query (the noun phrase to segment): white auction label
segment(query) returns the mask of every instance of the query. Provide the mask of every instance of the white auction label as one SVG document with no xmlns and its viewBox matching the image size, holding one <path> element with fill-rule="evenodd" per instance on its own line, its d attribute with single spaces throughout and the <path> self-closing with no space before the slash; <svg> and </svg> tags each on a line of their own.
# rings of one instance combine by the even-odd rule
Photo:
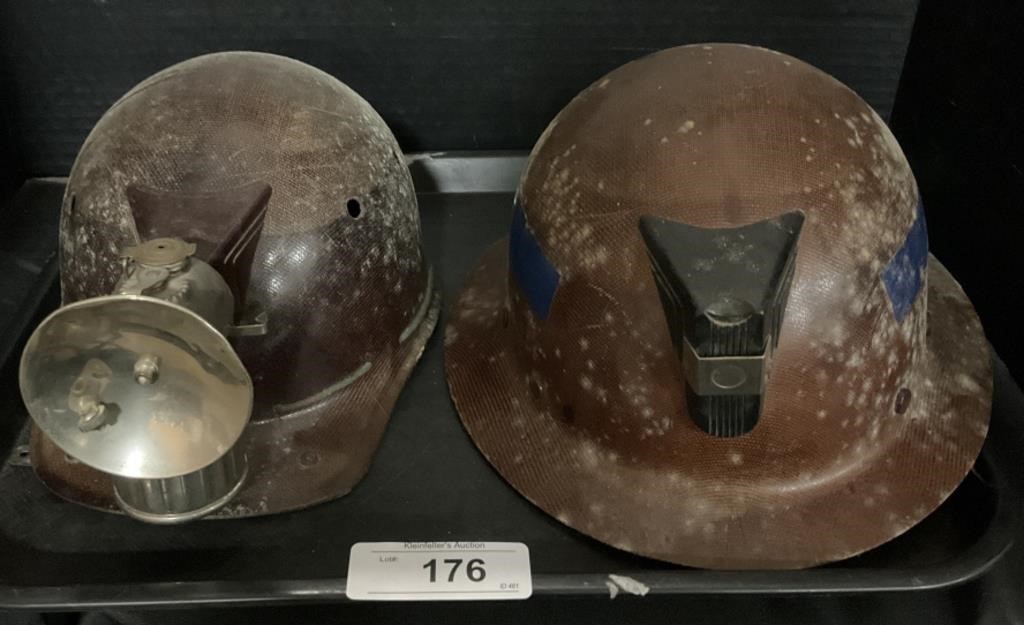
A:
<svg viewBox="0 0 1024 625">
<path fill-rule="evenodd" d="M 416 600 L 504 600 L 528 598 L 532 593 L 532 581 L 528 547 L 524 543 L 506 542 L 442 541 L 438 542 L 368 542 L 352 544 L 346 586 L 347 598 L 355 600 L 401 601 Z"/>
</svg>

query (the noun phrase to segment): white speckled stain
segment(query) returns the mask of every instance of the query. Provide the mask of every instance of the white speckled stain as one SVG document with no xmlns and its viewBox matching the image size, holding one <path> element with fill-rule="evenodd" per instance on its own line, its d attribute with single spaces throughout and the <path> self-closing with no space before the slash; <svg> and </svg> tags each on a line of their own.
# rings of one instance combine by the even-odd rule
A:
<svg viewBox="0 0 1024 625">
<path fill-rule="evenodd" d="M 454 344 L 458 339 L 458 331 L 456 327 L 451 324 L 446 325 L 444 341 L 446 346 L 450 346 Z"/>
<path fill-rule="evenodd" d="M 976 394 L 981 392 L 982 388 L 973 378 L 966 374 L 961 373 L 956 376 L 957 384 L 961 390 L 971 394 Z"/>
</svg>

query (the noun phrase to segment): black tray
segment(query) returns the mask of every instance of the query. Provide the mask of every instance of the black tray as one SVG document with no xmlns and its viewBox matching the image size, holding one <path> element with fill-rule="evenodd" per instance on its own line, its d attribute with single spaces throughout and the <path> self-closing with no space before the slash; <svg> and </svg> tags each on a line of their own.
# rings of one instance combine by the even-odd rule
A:
<svg viewBox="0 0 1024 625">
<path fill-rule="evenodd" d="M 9 225 L 0 236 L 0 249 L 12 251 L 33 270 L 27 276 L 0 271 L 0 312 L 23 311 L 0 328 L 0 356 L 8 356 L 0 369 L 0 459 L 8 458 L 0 468 L 0 608 L 66 609 L 103 607 L 344 601 L 348 552 L 353 542 L 456 539 L 524 542 L 531 548 L 534 594 L 605 594 L 608 573 L 626 574 L 648 585 L 653 594 L 720 593 L 837 593 L 933 589 L 961 584 L 987 571 L 1011 545 L 1019 505 L 1005 479 L 1012 461 L 987 443 L 977 467 L 942 507 L 904 535 L 855 559 L 804 571 L 764 572 L 715 572 L 683 568 L 621 552 L 564 527 L 516 494 L 477 452 L 454 413 L 442 375 L 442 327 L 435 333 L 398 403 L 369 475 L 348 497 L 304 511 L 265 518 L 200 522 L 178 527 L 150 527 L 121 516 L 97 512 L 58 499 L 37 480 L 18 452 L 26 434 L 26 416 L 17 391 L 16 368 L 21 341 L 41 315 L 57 305 L 54 253 L 62 180 L 29 180 L 4 214 Z M 423 157 L 412 162 L 419 190 L 425 250 L 441 277 L 447 303 L 487 245 L 504 234 L 511 215 L 512 192 L 522 157 Z M 1010 391 L 1013 383 L 997 376 L 996 395 Z M 992 419 L 1009 419 L 997 410 Z"/>
</svg>

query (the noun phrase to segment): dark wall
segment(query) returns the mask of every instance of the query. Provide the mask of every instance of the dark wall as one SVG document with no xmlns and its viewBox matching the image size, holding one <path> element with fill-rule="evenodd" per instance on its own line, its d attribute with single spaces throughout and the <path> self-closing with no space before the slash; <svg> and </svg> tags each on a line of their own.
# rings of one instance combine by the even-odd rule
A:
<svg viewBox="0 0 1024 625">
<path fill-rule="evenodd" d="M 0 59 L 0 210 L 2 210 L 7 201 L 13 194 L 24 178 L 23 165 L 18 153 L 18 146 L 19 142 L 9 110 L 11 82 L 7 77 L 5 67 Z"/>
<path fill-rule="evenodd" d="M 1024 329 L 1021 319 L 1024 308 L 1024 162 L 1024 37 L 1024 4 L 1016 0 L 922 0 L 893 117 L 893 129 L 912 163 L 927 209 L 931 249 L 961 282 L 979 312 L 989 338 L 1018 381 L 1024 379 Z"/>
<path fill-rule="evenodd" d="M 736 0 L 728 2 L 695 0 L 582 1 L 534 0 L 481 2 L 470 0 L 363 2 L 252 0 L 195 1 L 155 0 L 52 0 L 0 3 L 0 64 L 9 70 L 13 81 L 7 88 L 25 167 L 30 175 L 65 175 L 84 137 L 103 111 L 133 84 L 162 67 L 201 53 L 227 49 L 257 49 L 285 54 L 315 64 L 342 79 L 366 97 L 385 116 L 406 151 L 452 149 L 528 149 L 550 119 L 580 89 L 621 63 L 664 47 L 702 41 L 741 41 L 769 46 L 801 57 L 832 73 L 865 96 L 885 116 L 891 108 L 918 0 Z"/>
</svg>

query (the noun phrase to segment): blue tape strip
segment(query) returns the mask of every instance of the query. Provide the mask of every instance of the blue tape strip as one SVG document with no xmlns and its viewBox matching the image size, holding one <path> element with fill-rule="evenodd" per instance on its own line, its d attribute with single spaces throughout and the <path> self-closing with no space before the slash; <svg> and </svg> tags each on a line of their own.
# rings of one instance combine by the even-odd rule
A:
<svg viewBox="0 0 1024 625">
<path fill-rule="evenodd" d="M 882 272 L 882 278 L 897 322 L 902 322 L 912 307 L 924 283 L 928 256 L 928 239 L 923 207 L 919 203 L 915 220 L 910 228 L 903 244 Z"/>
<path fill-rule="evenodd" d="M 516 201 L 509 239 L 509 267 L 514 278 L 524 293 L 535 315 L 542 320 L 547 319 L 556 289 L 559 287 L 560 275 L 544 254 L 537 240 L 527 226 L 523 207 Z"/>
</svg>

